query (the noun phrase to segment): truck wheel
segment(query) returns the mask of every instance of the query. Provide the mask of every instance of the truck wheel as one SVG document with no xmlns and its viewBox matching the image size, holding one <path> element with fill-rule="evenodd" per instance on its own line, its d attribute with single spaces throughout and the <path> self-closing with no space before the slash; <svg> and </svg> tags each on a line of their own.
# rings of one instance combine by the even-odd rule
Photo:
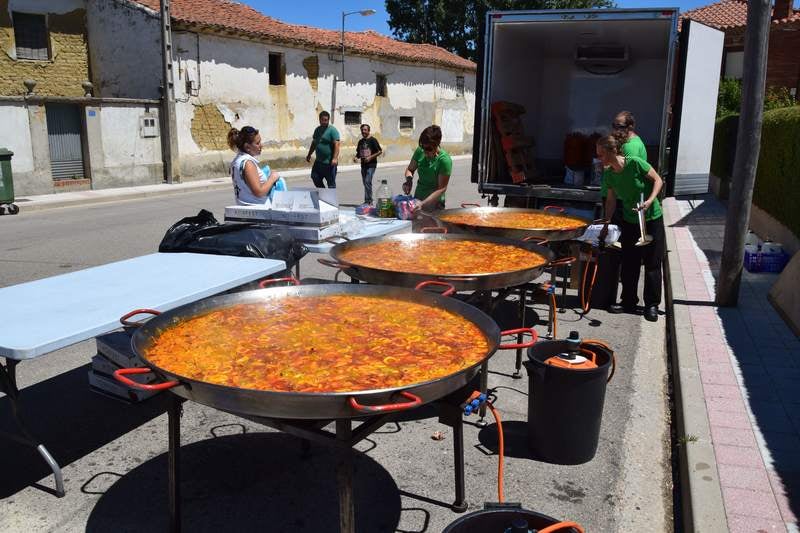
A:
<svg viewBox="0 0 800 533">
<path fill-rule="evenodd" d="M 19 210 L 19 207 L 15 204 L 9 204 L 8 209 L 9 214 L 14 215 L 18 214 Z"/>
</svg>

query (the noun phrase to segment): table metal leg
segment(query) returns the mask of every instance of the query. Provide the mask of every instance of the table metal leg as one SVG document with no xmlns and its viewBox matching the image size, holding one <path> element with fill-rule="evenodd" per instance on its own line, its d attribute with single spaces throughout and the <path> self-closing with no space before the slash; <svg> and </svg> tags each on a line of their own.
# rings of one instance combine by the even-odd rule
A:
<svg viewBox="0 0 800 533">
<path fill-rule="evenodd" d="M 298 260 L 295 265 L 295 278 L 299 280 L 300 278 L 300 260 Z"/>
<path fill-rule="evenodd" d="M 348 447 L 341 447 L 337 452 L 337 478 L 339 502 L 339 511 L 340 533 L 355 533 L 355 524 L 353 490 L 353 451 L 349 446 L 352 436 L 352 423 L 350 419 L 336 419 L 336 439 L 341 442 L 348 443 Z"/>
<path fill-rule="evenodd" d="M 180 532 L 181 526 L 180 483 L 180 420 L 182 409 L 182 402 L 176 395 L 171 394 L 172 397 L 168 409 L 168 423 L 169 445 L 168 465 L 169 471 L 168 478 L 170 531 L 174 533 Z"/>
<path fill-rule="evenodd" d="M 62 470 L 59 465 L 44 445 L 39 442 L 27 428 L 22 419 L 19 409 L 18 401 L 20 393 L 16 383 L 16 366 L 20 361 L 13 359 L 7 359 L 5 366 L 0 362 L 0 390 L 6 394 L 10 401 L 13 417 L 21 435 L 4 434 L 17 442 L 34 447 L 53 472 L 55 488 L 54 492 L 57 497 L 63 497 L 65 493 Z"/>
</svg>

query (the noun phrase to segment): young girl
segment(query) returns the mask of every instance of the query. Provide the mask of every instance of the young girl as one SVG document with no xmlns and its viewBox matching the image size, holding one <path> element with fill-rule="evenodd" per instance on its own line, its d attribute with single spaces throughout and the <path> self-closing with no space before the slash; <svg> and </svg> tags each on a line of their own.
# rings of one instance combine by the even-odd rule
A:
<svg viewBox="0 0 800 533">
<path fill-rule="evenodd" d="M 634 156 L 626 157 L 621 154 L 619 141 L 613 136 L 609 135 L 598 140 L 596 150 L 605 167 L 603 178 L 608 187 L 605 214 L 614 213 L 618 199 L 623 203 L 621 230 L 622 258 L 621 280 L 622 284 L 621 304 L 609 306 L 609 313 L 635 312 L 638 301 L 637 290 L 642 262 L 645 267 L 644 294 L 645 319 L 656 322 L 661 298 L 662 272 L 662 262 L 665 251 L 665 233 L 661 208 L 658 197 L 664 181 L 645 160 Z M 644 198 L 645 228 L 653 241 L 643 246 L 635 246 L 640 237 L 637 205 L 642 194 Z"/>
<path fill-rule="evenodd" d="M 256 157 L 262 152 L 261 137 L 258 130 L 250 126 L 246 126 L 239 130 L 232 127 L 227 136 L 228 146 L 238 153 L 231 164 L 231 172 L 236 202 L 240 205 L 255 205 L 264 204 L 271 195 L 274 189 L 285 190 L 285 185 L 274 187 L 279 181 L 283 181 L 276 172 L 270 170 L 268 166 L 260 169 Z"/>
</svg>

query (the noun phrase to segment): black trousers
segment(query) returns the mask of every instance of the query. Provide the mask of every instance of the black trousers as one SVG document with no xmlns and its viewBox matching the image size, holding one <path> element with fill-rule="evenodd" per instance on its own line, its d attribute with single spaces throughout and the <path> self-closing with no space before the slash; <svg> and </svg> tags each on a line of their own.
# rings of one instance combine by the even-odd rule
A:
<svg viewBox="0 0 800 533">
<path fill-rule="evenodd" d="M 662 293 L 662 263 L 665 252 L 665 231 L 662 217 L 658 219 L 646 222 L 646 232 L 654 238 L 650 244 L 640 247 L 634 246 L 640 236 L 639 225 L 622 221 L 620 242 L 622 246 L 621 282 L 622 286 L 621 302 L 624 307 L 634 307 L 639 301 L 637 294 L 642 263 L 645 271 L 643 300 L 645 306 L 656 306 L 660 304 Z"/>
</svg>

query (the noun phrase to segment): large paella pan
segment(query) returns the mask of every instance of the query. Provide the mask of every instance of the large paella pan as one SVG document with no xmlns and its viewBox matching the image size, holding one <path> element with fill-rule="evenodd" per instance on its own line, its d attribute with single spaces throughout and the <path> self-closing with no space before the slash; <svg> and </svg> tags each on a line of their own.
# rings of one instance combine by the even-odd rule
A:
<svg viewBox="0 0 800 533">
<path fill-rule="evenodd" d="M 329 251 L 334 261 L 320 259 L 321 263 L 341 269 L 352 277 L 368 283 L 412 287 L 426 280 L 445 281 L 455 286 L 457 290 L 487 290 L 516 286 L 538 278 L 544 269 L 555 257 L 552 251 L 535 243 L 506 238 L 478 236 L 465 234 L 400 234 L 381 237 L 359 239 L 338 244 Z"/>
<path fill-rule="evenodd" d="M 541 210 L 519 208 L 471 207 L 465 206 L 461 208 L 443 210 L 432 214 L 439 225 L 445 227 L 451 232 L 464 232 L 503 237 L 515 238 L 536 237 L 550 241 L 560 241 L 574 239 L 582 235 L 592 222 L 585 218 L 563 214 L 563 209 L 559 207 L 547 207 Z"/>
<path fill-rule="evenodd" d="M 431 292 L 372 285 L 339 284 L 275 288 L 224 295 L 183 306 L 156 316 L 139 327 L 132 337 L 132 348 L 150 368 L 117 370 L 117 378 L 130 383 L 126 375 L 152 371 L 166 381 L 152 387 L 167 389 L 184 398 L 237 414 L 276 418 L 307 419 L 341 419 L 412 408 L 440 398 L 466 385 L 498 348 L 518 348 L 519 344 L 500 346 L 501 333 L 495 322 L 480 310 L 462 302 Z M 516 329 L 502 334 L 520 333 Z"/>
</svg>

